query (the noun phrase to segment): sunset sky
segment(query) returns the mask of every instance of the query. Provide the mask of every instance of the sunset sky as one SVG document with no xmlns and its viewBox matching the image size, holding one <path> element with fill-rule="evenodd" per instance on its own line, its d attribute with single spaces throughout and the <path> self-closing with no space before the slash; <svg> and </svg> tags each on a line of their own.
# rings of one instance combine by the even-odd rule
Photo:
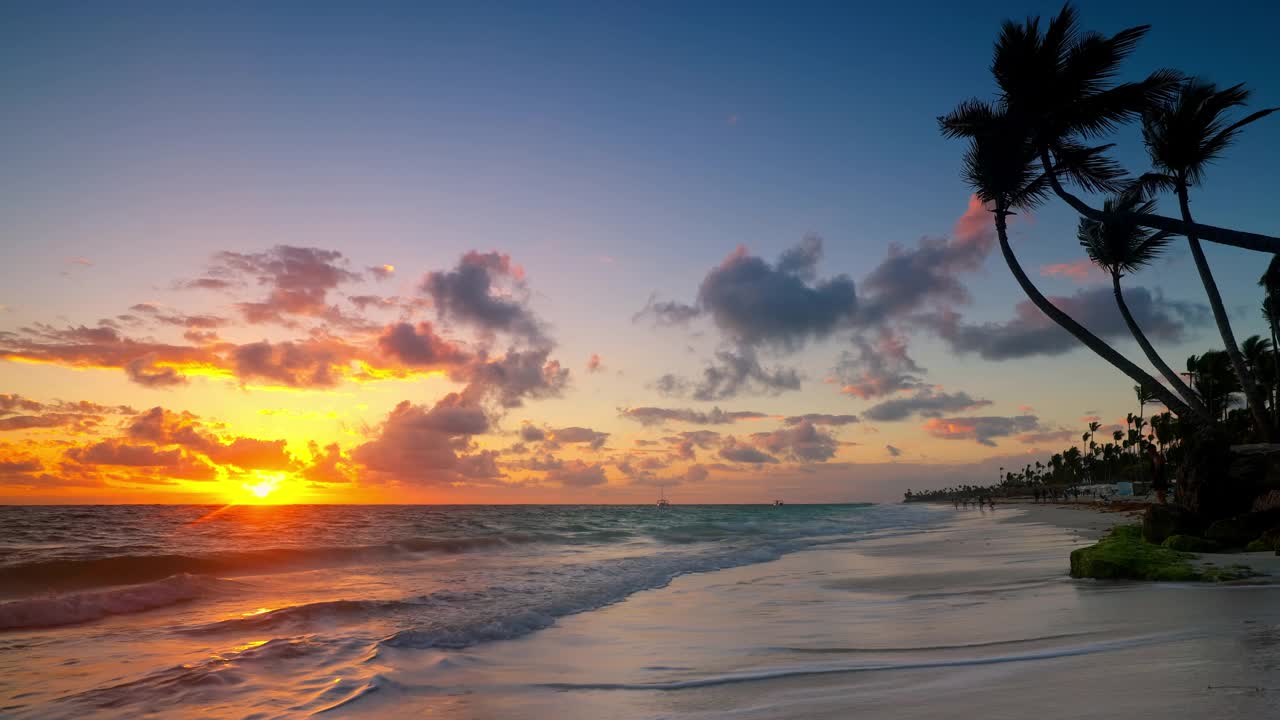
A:
<svg viewBox="0 0 1280 720">
<path fill-rule="evenodd" d="M 1130 381 L 1083 350 L 1027 304 L 994 247 L 990 215 L 972 203 L 958 172 L 963 145 L 939 137 L 935 117 L 970 96 L 991 96 L 990 49 L 1001 19 L 1056 12 L 1054 3 L 883 4 L 872 14 L 850 4 L 779 4 L 774 10 L 650 3 L 476 3 L 334 4 L 46 3 L 7 6 L 0 24 L 0 238 L 0 502 L 652 502 L 661 484 L 676 502 L 893 500 L 910 487 L 994 481 L 998 466 L 1020 467 L 1078 441 L 1086 415 L 1111 425 L 1138 409 Z M 1084 26 L 1105 32 L 1147 22 L 1155 28 L 1126 68 L 1134 75 L 1169 66 L 1224 84 L 1249 83 L 1257 107 L 1280 105 L 1279 9 L 1250 2 L 1248 25 L 1224 2 L 1218 14 L 1154 3 L 1080 3 Z M 1082 262 L 1073 215 L 1057 200 L 1012 225 L 1014 249 L 1044 291 L 1135 360 L 1142 358 L 1114 308 L 1109 282 Z M 1219 344 L 1189 253 L 1180 242 L 1154 268 L 1126 280 L 1129 304 L 1171 365 Z M 1280 120 L 1255 124 L 1192 197 L 1199 220 L 1274 234 Z M 1264 332 L 1256 281 L 1269 257 L 1212 245 L 1207 248 L 1239 337 Z M 1135 172 L 1145 169 L 1137 130 L 1118 133 L 1116 156 Z"/>
</svg>

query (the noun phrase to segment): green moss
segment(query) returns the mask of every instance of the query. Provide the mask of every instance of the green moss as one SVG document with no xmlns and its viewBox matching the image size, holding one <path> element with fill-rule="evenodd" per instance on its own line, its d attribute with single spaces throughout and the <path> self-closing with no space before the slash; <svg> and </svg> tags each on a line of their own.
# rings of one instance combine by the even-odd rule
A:
<svg viewBox="0 0 1280 720">
<path fill-rule="evenodd" d="M 1148 543 L 1143 540 L 1141 526 L 1119 526 L 1094 545 L 1071 552 L 1071 575 L 1078 578 L 1147 580 L 1152 581 L 1194 581 L 1219 582 L 1243 579 L 1257 575 L 1249 566 L 1235 565 L 1223 568 L 1207 563 L 1201 567 L 1192 562 L 1195 555 L 1180 548 L 1211 542 L 1190 536 L 1176 536 L 1168 538 L 1163 546 Z"/>
<path fill-rule="evenodd" d="M 1272 543 L 1260 538 L 1252 541 L 1245 548 L 1246 552 L 1266 552 L 1274 550 Z"/>
<path fill-rule="evenodd" d="M 1162 547 L 1178 551 L 1196 553 L 1210 553 L 1219 552 L 1224 548 L 1221 544 L 1211 540 L 1188 535 L 1173 535 L 1168 537 L 1161 543 Z"/>
</svg>

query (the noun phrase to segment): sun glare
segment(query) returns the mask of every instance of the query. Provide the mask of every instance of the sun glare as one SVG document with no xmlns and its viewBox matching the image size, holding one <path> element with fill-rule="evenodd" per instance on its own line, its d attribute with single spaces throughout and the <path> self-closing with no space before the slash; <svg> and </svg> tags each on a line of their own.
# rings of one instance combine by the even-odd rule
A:
<svg viewBox="0 0 1280 720">
<path fill-rule="evenodd" d="M 259 482 L 242 484 L 242 488 L 255 498 L 261 500 L 267 498 L 277 491 L 279 485 L 284 479 L 283 473 L 270 474 L 258 473 Z"/>
</svg>

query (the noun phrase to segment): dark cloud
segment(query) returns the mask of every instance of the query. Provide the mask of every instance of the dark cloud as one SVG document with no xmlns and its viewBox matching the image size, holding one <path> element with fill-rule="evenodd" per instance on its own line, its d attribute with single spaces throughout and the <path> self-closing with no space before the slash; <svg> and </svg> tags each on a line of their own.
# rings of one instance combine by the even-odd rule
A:
<svg viewBox="0 0 1280 720">
<path fill-rule="evenodd" d="M 921 377 L 925 371 L 907 354 L 907 344 L 905 338 L 884 328 L 873 341 L 863 336 L 855 336 L 852 341 L 856 351 L 844 351 L 835 369 L 836 376 L 841 384 L 841 392 L 864 399 L 868 399 L 925 387 Z"/>
<path fill-rule="evenodd" d="M 973 440 L 982 445 L 995 446 L 994 438 L 1005 437 L 1035 431 L 1040 428 L 1038 418 L 1032 414 L 1023 416 L 1003 417 L 998 416 L 933 418 L 927 421 L 924 426 L 925 431 L 935 437 L 952 440 Z"/>
<path fill-rule="evenodd" d="M 693 385 L 683 385 L 678 379 L 673 386 L 687 392 L 691 398 L 701 401 L 713 401 L 730 399 L 743 394 L 775 395 L 787 390 L 798 390 L 801 385 L 801 377 L 796 369 L 783 367 L 765 368 L 758 359 L 754 350 L 750 348 L 740 348 L 719 351 L 715 354 L 716 362 L 704 368 L 701 379 Z M 659 380 L 660 387 L 665 381 Z"/>
<path fill-rule="evenodd" d="M 1038 355 L 1058 355 L 1082 347 L 1072 336 L 1049 319 L 1027 299 L 1016 304 L 1013 318 L 1008 321 L 970 324 L 952 312 L 940 312 L 919 317 L 918 321 L 935 331 L 955 352 L 977 354 L 987 360 L 999 361 Z M 1174 343 L 1182 341 L 1187 327 L 1205 325 L 1208 321 L 1208 311 L 1199 304 L 1167 300 L 1159 293 L 1153 293 L 1142 287 L 1132 287 L 1125 290 L 1125 300 L 1136 320 L 1150 339 Z M 1117 307 L 1111 287 L 1083 288 L 1070 296 L 1048 298 L 1057 306 L 1100 338 L 1107 339 L 1132 337 Z"/>
<path fill-rule="evenodd" d="M 751 436 L 752 443 L 770 454 L 801 462 L 824 462 L 834 456 L 839 444 L 835 437 L 807 421 L 803 421 L 768 433 L 756 433 Z"/>
<path fill-rule="evenodd" d="M 388 264 L 382 264 L 384 265 L 369 266 L 366 269 L 370 276 L 379 281 L 388 279 L 394 275 L 395 271 L 395 266 Z"/>
<path fill-rule="evenodd" d="M 521 439 L 525 442 L 539 442 L 546 439 L 546 432 L 541 428 L 532 424 L 526 423 L 521 426 L 520 435 Z"/>
<path fill-rule="evenodd" d="M 135 416 L 126 427 L 126 436 L 133 441 L 142 441 L 160 447 L 176 446 L 186 451 L 199 454 L 218 465 L 233 466 L 240 469 L 283 470 L 293 469 L 295 461 L 287 451 L 285 440 L 266 440 L 244 436 L 221 437 L 213 433 L 194 415 L 188 412 L 178 413 L 157 406 Z"/>
<path fill-rule="evenodd" d="M 902 455 L 902 450 L 892 445 L 886 445 L 885 448 L 891 457 L 898 457 Z"/>
<path fill-rule="evenodd" d="M 358 281 L 361 275 L 348 269 L 346 261 L 341 252 L 311 247 L 279 245 L 263 252 L 249 253 L 226 251 L 217 254 L 208 273 L 210 278 L 232 281 L 253 282 L 268 289 L 268 296 L 261 301 L 237 303 L 237 307 L 248 323 L 289 323 L 289 316 L 322 316 L 330 311 L 327 301 L 327 293 L 344 283 Z"/>
<path fill-rule="evenodd" d="M 550 430 L 549 436 L 550 442 L 560 443 L 588 444 L 593 450 L 603 447 L 610 434 L 593 430 L 589 428 L 574 426 Z"/>
<path fill-rule="evenodd" d="M 528 293 L 522 270 L 511 262 L 509 256 L 495 252 L 483 253 L 472 251 L 464 255 L 454 270 L 428 273 L 423 280 L 421 289 L 430 296 L 439 315 L 444 320 L 472 327 L 486 334 L 503 333 L 526 340 L 538 348 L 550 345 L 538 320 L 524 302 Z"/>
<path fill-rule="evenodd" d="M 764 419 L 769 415 L 753 411 L 723 411 L 717 406 L 708 411 L 703 411 L 687 408 L 636 407 L 619 409 L 619 416 L 636 421 L 646 426 L 660 425 L 670 421 L 692 424 L 714 425 L 723 424 L 730 424 L 743 420 Z"/>
<path fill-rule="evenodd" d="M 789 416 L 784 419 L 784 424 L 789 425 L 795 425 L 808 422 L 815 425 L 836 426 L 841 426 L 859 422 L 858 416 L 849 414 L 840 414 L 836 415 L 832 414 L 810 413 L 805 415 L 795 416 Z"/>
<path fill-rule="evenodd" d="M 633 322 L 638 322 L 647 317 L 651 317 L 656 324 L 663 326 L 679 326 L 686 325 L 692 320 L 699 316 L 700 310 L 696 307 L 675 301 L 657 301 L 655 296 L 651 294 L 644 308 L 633 316 Z"/>
<path fill-rule="evenodd" d="M 376 295 L 356 295 L 347 297 L 348 302 L 349 302 L 362 312 L 366 312 L 370 310 L 391 310 L 400 307 L 400 302 L 398 298 L 394 297 L 384 297 Z"/>
<path fill-rule="evenodd" d="M 718 453 L 720 457 L 733 462 L 759 464 L 780 462 L 777 458 L 750 445 L 741 443 L 731 436 L 724 442 Z"/>
<path fill-rule="evenodd" d="M 583 488 L 606 484 L 607 480 L 603 464 L 589 464 L 579 460 L 574 460 L 562 463 L 559 467 L 551 469 L 546 473 L 545 480 L 565 487 L 576 488 Z"/>
<path fill-rule="evenodd" d="M 865 326 L 880 326 L 903 317 L 931 304 L 950 306 L 969 302 L 969 295 L 958 275 L 978 270 L 994 247 L 996 238 L 990 214 L 975 199 L 971 199 L 968 209 L 957 223 L 950 238 L 921 238 L 914 249 L 906 249 L 897 244 L 891 244 L 887 258 L 861 281 L 859 323 Z"/>
<path fill-rule="evenodd" d="M 273 345 L 268 340 L 239 346 L 231 353 L 235 373 L 241 380 L 262 379 L 277 382 L 289 387 L 331 387 L 337 385 L 341 377 L 335 368 L 343 364 L 344 358 L 335 353 L 332 345 L 318 342 L 281 342 Z"/>
<path fill-rule="evenodd" d="M 462 453 L 468 449 L 471 436 L 488 428 L 484 414 L 474 407 L 468 407 L 461 396 L 451 394 L 430 409 L 404 401 L 394 408 L 373 439 L 356 447 L 350 455 L 353 460 L 384 479 L 432 484 L 445 484 L 459 480 L 459 469 L 474 472 L 476 464 L 484 461 L 468 461 Z"/>
<path fill-rule="evenodd" d="M 0 432 L 52 428 L 63 428 L 68 431 L 78 433 L 95 432 L 108 415 L 131 414 L 136 411 L 126 406 L 107 406 L 87 401 L 72 402 L 58 401 L 43 403 L 15 394 L 0 393 Z"/>
<path fill-rule="evenodd" d="M 910 396 L 892 399 L 873 406 L 864 412 L 864 416 L 874 421 L 900 421 L 915 415 L 923 417 L 940 417 L 945 414 L 965 411 L 991 405 L 990 401 L 982 399 L 974 399 L 964 392 L 950 393 L 939 392 L 927 388 Z"/>
<path fill-rule="evenodd" d="M 400 322 L 386 327 L 376 341 L 382 353 L 407 365 L 417 367 L 439 367 L 456 366 L 467 360 L 466 352 L 458 345 L 441 338 L 429 323 L 421 322 L 415 326 L 405 322 Z"/>
<path fill-rule="evenodd" d="M 569 383 L 569 370 L 560 366 L 558 361 L 549 359 L 549 349 L 521 351 L 510 349 L 505 356 L 495 359 L 480 359 L 458 373 L 460 379 L 468 381 L 468 387 L 462 392 L 475 401 L 491 398 L 504 408 L 522 407 L 524 399 L 540 399 L 560 396 Z"/>
<path fill-rule="evenodd" d="M 130 466 L 171 466 L 177 464 L 183 455 L 179 449 L 161 450 L 149 445 L 136 445 L 127 443 L 118 439 L 108 439 L 85 447 L 72 448 L 66 451 L 66 457 L 82 464 Z"/>
<path fill-rule="evenodd" d="M 855 315 L 857 302 L 853 281 L 843 274 L 821 281 L 814 280 L 815 266 L 822 253 L 821 239 L 813 237 L 806 239 L 797 247 L 784 252 L 776 265 L 748 254 L 745 248 L 739 247 L 707 275 L 699 289 L 698 306 L 732 342 L 741 346 L 773 345 L 788 350 L 797 349 L 810 339 L 822 339 L 840 327 L 849 325 Z"/>
<path fill-rule="evenodd" d="M 124 364 L 124 371 L 130 380 L 144 387 L 163 388 L 187 384 L 187 378 L 172 367 L 160 367 L 156 365 L 157 356 L 154 352 L 134 359 Z"/>
</svg>

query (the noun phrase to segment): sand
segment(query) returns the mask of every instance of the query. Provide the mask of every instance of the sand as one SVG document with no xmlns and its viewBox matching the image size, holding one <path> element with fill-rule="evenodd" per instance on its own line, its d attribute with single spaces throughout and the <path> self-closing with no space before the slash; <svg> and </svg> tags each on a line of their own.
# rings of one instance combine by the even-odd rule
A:
<svg viewBox="0 0 1280 720">
<path fill-rule="evenodd" d="M 555 627 L 519 640 L 489 644 L 461 653 L 377 658 L 386 688 L 360 704 L 333 714 L 338 717 L 384 717 L 430 713 L 431 717 L 560 720 L 567 718 L 957 718 L 1063 720 L 1070 718 L 1212 718 L 1280 716 L 1280 586 L 1259 585 L 1229 587 L 1072 580 L 1067 575 L 1067 555 L 1128 516 L 1076 506 L 1004 506 L 993 511 L 930 509 L 937 523 L 926 531 L 895 533 L 787 556 L 773 562 L 679 578 L 667 587 L 637 594 L 609 608 L 561 619 Z"/>
</svg>

